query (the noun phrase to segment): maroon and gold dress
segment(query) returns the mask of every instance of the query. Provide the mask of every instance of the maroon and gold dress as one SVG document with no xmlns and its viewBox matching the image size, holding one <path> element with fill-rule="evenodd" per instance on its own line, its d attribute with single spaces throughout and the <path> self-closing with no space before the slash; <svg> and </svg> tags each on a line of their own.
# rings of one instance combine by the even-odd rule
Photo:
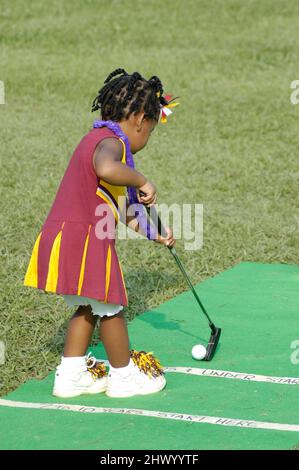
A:
<svg viewBox="0 0 299 470">
<path fill-rule="evenodd" d="M 74 295 L 95 299 L 101 302 L 128 306 L 128 299 L 123 274 L 117 255 L 115 247 L 115 237 L 98 237 L 96 227 L 99 220 L 99 205 L 104 204 L 113 215 L 114 221 L 114 231 L 124 207 L 119 207 L 119 195 L 124 206 L 126 191 L 126 187 L 111 185 L 97 177 L 93 164 L 93 155 L 96 147 L 104 138 L 117 138 L 123 145 L 123 154 L 121 162 L 126 165 L 126 154 L 124 142 L 106 127 L 92 129 L 85 135 L 75 150 L 63 177 L 51 209 L 36 239 L 24 281 L 24 285 L 59 294 Z"/>
</svg>

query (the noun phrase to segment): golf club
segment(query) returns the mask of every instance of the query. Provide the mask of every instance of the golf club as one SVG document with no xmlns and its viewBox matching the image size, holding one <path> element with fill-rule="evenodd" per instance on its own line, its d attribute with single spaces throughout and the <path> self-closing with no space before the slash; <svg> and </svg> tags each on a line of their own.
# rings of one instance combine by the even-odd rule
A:
<svg viewBox="0 0 299 470">
<path fill-rule="evenodd" d="M 221 328 L 215 326 L 207 312 L 195 290 L 193 285 L 178 256 L 176 251 L 174 247 L 167 247 L 173 256 L 178 266 L 186 280 L 193 294 L 201 309 L 201 310 L 208 320 L 211 331 L 211 335 L 207 347 L 207 351 L 205 356 L 202 360 L 209 361 L 212 359 L 214 355 L 220 338 L 221 332 Z M 167 233 L 161 221 L 156 209 L 154 205 L 150 207 L 146 206 L 147 213 L 150 218 L 156 227 L 159 233 L 163 238 L 167 237 Z"/>
</svg>

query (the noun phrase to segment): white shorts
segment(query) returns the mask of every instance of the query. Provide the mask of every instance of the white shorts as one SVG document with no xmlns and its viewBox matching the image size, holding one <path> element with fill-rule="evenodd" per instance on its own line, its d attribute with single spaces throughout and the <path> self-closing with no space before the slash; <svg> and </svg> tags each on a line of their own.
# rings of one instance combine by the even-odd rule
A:
<svg viewBox="0 0 299 470">
<path fill-rule="evenodd" d="M 72 307 L 78 305 L 90 305 L 92 309 L 92 313 L 101 317 L 106 316 L 111 316 L 115 315 L 120 312 L 123 308 L 123 306 L 118 304 L 105 303 L 92 298 L 84 297 L 76 295 L 63 295 L 63 299 L 64 298 L 68 306 Z"/>
</svg>

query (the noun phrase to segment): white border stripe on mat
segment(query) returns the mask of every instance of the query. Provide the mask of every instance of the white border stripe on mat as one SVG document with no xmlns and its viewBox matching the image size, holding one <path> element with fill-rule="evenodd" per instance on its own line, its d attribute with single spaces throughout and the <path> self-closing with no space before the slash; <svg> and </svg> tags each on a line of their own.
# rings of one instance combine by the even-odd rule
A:
<svg viewBox="0 0 299 470">
<path fill-rule="evenodd" d="M 13 401 L 4 399 L 0 399 L 0 406 L 19 408 L 40 409 L 62 411 L 67 411 L 85 413 L 104 413 L 130 415 L 135 415 L 139 416 L 174 420 L 218 425 L 244 428 L 283 431 L 299 432 L 299 425 L 293 424 L 286 424 L 248 420 L 236 419 L 210 416 L 192 415 L 188 414 L 159 411 L 139 409 L 119 408 L 90 407 L 86 406 L 78 405 L 42 403 L 36 403 Z"/>
<path fill-rule="evenodd" d="M 206 369 L 187 367 L 165 367 L 164 370 L 166 372 L 175 372 L 194 375 L 210 377 L 215 377 L 233 379 L 241 380 L 245 381 L 262 382 L 270 383 L 274 384 L 293 385 L 299 385 L 299 378 L 291 377 L 280 377 L 260 375 L 254 374 L 220 370 Z"/>
<path fill-rule="evenodd" d="M 284 385 L 299 385 L 299 377 L 279 377 L 262 375 L 250 373 L 244 373 L 240 372 L 219 370 L 198 368 L 177 366 L 169 367 L 163 367 L 165 373 L 182 373 L 192 375 L 221 378 L 234 379 L 241 380 L 249 382 L 261 382 Z M 97 359 L 98 361 L 102 361 L 109 367 L 109 363 L 107 360 Z"/>
</svg>

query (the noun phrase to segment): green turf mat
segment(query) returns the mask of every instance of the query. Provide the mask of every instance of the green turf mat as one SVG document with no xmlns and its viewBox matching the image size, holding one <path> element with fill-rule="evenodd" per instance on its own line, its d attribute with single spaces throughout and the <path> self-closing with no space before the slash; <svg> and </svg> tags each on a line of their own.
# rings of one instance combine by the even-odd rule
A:
<svg viewBox="0 0 299 470">
<path fill-rule="evenodd" d="M 68 410 L 11 408 L 0 406 L 1 427 L 0 432 L 0 448 L 5 449 L 207 449 L 289 449 L 299 444 L 299 432 L 280 430 L 250 428 L 252 422 L 299 425 L 298 398 L 299 385 L 291 385 L 166 372 L 167 388 L 157 395 L 124 399 L 111 399 L 102 394 L 61 400 L 51 396 L 53 373 L 41 381 L 31 380 L 4 398 L 14 401 L 36 403 L 61 403 L 85 407 L 134 409 L 170 413 L 165 420 L 157 414 L 151 417 L 128 414 L 75 412 Z M 206 342 L 209 337 L 209 330 L 190 292 L 186 292 L 150 311 L 142 314 L 129 325 L 133 348 L 154 351 L 165 367 L 176 366 L 220 370 L 280 377 L 299 377 L 299 366 L 291 362 L 291 342 L 299 338 L 298 324 L 299 266 L 274 264 L 243 263 L 195 287 L 216 324 L 223 328 L 221 343 L 213 361 L 206 363 L 193 360 L 190 353 L 192 346 L 199 342 Z M 215 417 L 214 424 L 193 421 L 195 415 Z M 92 350 L 97 357 L 104 358 L 104 351 L 100 345 Z M 216 424 L 218 417 L 244 421 L 237 423 L 227 421 Z M 190 421 L 181 419 L 183 413 L 190 417 Z"/>
</svg>

